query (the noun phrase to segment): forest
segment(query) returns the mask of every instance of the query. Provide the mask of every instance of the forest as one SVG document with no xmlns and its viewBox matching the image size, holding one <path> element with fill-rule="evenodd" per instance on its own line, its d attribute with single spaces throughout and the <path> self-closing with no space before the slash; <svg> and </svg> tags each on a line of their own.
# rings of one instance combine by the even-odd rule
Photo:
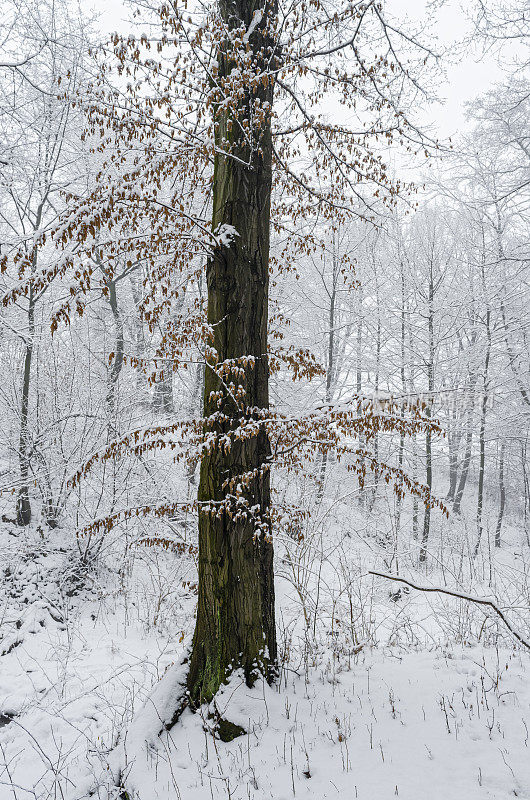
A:
<svg viewBox="0 0 530 800">
<path fill-rule="evenodd" d="M 70 0 L 0 0 L 0 800 L 424 800 L 530 800 L 530 1 L 519 0 L 98 0 L 93 7 Z"/>
</svg>

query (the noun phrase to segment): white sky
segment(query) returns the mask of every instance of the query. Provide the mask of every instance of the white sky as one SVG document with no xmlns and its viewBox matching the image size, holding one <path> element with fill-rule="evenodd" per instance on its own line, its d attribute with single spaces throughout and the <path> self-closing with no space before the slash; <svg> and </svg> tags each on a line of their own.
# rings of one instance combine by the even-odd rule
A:
<svg viewBox="0 0 530 800">
<path fill-rule="evenodd" d="M 473 25 L 470 17 L 475 5 L 474 0 L 445 0 L 436 4 L 441 7 L 433 9 L 433 0 L 387 0 L 387 7 L 398 19 L 403 20 L 408 17 L 417 22 L 421 22 L 428 26 L 428 30 L 438 38 L 439 44 L 438 51 L 456 45 L 456 49 L 443 60 L 445 75 L 436 90 L 439 101 L 425 111 L 425 121 L 433 123 L 440 138 L 452 136 L 466 127 L 465 105 L 485 91 L 493 84 L 503 79 L 503 73 L 495 56 L 483 53 L 479 45 L 474 48 L 468 45 L 463 45 L 463 40 L 473 32 Z"/>
</svg>

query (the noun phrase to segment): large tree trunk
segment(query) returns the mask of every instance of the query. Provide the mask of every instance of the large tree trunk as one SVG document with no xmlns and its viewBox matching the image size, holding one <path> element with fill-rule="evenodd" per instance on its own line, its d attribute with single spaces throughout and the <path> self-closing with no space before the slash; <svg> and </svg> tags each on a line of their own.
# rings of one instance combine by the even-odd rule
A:
<svg viewBox="0 0 530 800">
<path fill-rule="evenodd" d="M 213 197 L 213 231 L 226 224 L 237 231 L 230 243 L 219 244 L 207 265 L 208 313 L 218 364 L 229 361 L 235 368 L 230 372 L 228 363 L 222 381 L 211 365 L 205 369 L 204 404 L 207 431 L 231 437 L 231 448 L 214 447 L 205 451 L 201 463 L 199 493 L 199 592 L 196 624 L 188 676 L 189 700 L 193 706 L 211 700 L 231 671 L 241 668 L 250 686 L 260 672 L 270 680 L 274 675 L 276 652 L 273 569 L 273 552 L 269 525 L 270 490 L 268 464 L 271 449 L 266 431 L 256 422 L 254 434 L 242 440 L 231 433 L 242 424 L 260 419 L 260 410 L 269 408 L 267 346 L 270 214 L 272 155 L 270 116 L 253 133 L 257 140 L 251 148 L 241 133 L 240 122 L 251 120 L 250 108 L 255 96 L 272 105 L 273 83 L 268 80 L 251 89 L 246 84 L 236 120 L 223 105 L 216 114 L 216 135 L 220 151 L 230 141 L 232 158 L 219 152 L 215 155 Z M 249 39 L 258 69 L 267 45 L 263 31 L 274 10 L 263 2 L 219 0 L 220 13 L 231 27 L 246 25 L 247 31 L 258 8 L 265 9 L 261 19 Z M 235 517 L 235 509 L 225 507 L 242 475 L 248 475 L 248 484 L 241 489 L 242 497 L 255 512 Z M 233 65 L 221 47 L 219 59 L 220 76 L 228 75 Z M 221 738 L 231 738 L 242 730 L 226 725 L 220 728 Z M 245 366 L 243 378 L 236 371 L 249 355 L 255 360 Z M 242 386 L 238 399 L 226 386 L 231 383 Z"/>
</svg>

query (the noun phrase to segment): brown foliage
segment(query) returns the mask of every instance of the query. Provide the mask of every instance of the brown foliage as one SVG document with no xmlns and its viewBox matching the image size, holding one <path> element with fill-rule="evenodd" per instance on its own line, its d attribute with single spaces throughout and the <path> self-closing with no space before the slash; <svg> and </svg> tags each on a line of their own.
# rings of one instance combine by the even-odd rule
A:
<svg viewBox="0 0 530 800">
<path fill-rule="evenodd" d="M 125 355 L 123 360 L 158 380 L 167 369 L 180 370 L 199 359 L 220 378 L 219 407 L 229 395 L 238 424 L 221 436 L 222 413 L 129 433 L 89 459 L 72 479 L 74 484 L 99 462 L 168 448 L 177 460 L 195 460 L 212 447 L 229 451 L 235 439 L 253 438 L 259 429 L 266 429 L 273 453 L 262 469 L 304 470 L 317 454 L 333 450 L 362 483 L 369 469 L 402 492 L 405 487 L 431 505 L 436 502 L 424 487 L 410 480 L 400 469 L 375 459 L 369 445 L 377 433 L 411 434 L 440 427 L 426 415 L 422 404 L 354 397 L 340 407 L 321 407 L 300 416 L 245 405 L 244 378 L 249 359 L 218 362 L 200 291 L 205 258 L 230 243 L 209 226 L 213 158 L 221 150 L 230 158 L 234 127 L 247 140 L 250 151 L 260 147 L 260 130 L 265 120 L 273 124 L 274 159 L 272 229 L 277 243 L 270 265 L 272 281 L 281 281 L 285 273 L 298 277 L 297 263 L 323 246 L 314 224 L 318 219 L 335 228 L 357 218 L 374 221 L 380 209 L 394 205 L 407 187 L 391 177 L 383 156 L 393 142 L 417 153 L 426 145 L 395 101 L 418 83 L 398 53 L 397 32 L 386 24 L 379 2 L 347 2 L 336 8 L 321 0 L 299 0 L 286 15 L 266 19 L 264 39 L 275 44 L 256 63 L 246 29 L 229 27 L 215 10 L 187 9 L 186 4 L 164 3 L 153 13 L 158 28 L 151 38 L 115 35 L 110 46 L 94 54 L 98 69 L 90 94 L 73 100 L 86 112 L 87 126 L 84 136 L 91 153 L 94 183 L 86 196 L 70 196 L 70 207 L 50 237 L 60 253 L 53 266 L 30 278 L 36 291 L 57 279 L 67 283 L 67 297 L 54 312 L 51 328 L 82 314 L 91 292 L 107 293 L 109 280 L 141 266 L 144 277 L 140 313 L 150 331 L 159 325 L 163 335 L 153 363 Z M 290 369 L 293 380 L 310 380 L 324 371 L 311 351 L 282 343 L 289 322 L 274 308 L 270 320 L 269 372 Z M 256 476 L 246 474 L 227 479 L 225 501 L 208 509 L 211 514 L 252 515 L 254 511 L 244 490 Z M 178 508 L 197 509 L 195 504 L 175 503 L 124 510 L 92 523 L 87 530 L 110 530 L 118 521 L 148 514 L 166 515 Z M 28 292 L 29 259 L 23 249 L 13 259 L 21 283 L 3 300 L 5 305 Z M 355 125 L 330 122 L 320 113 L 324 98 L 332 98 L 344 119 L 355 119 Z M 230 117 L 225 142 L 215 138 L 218 108 L 228 109 Z M 274 87 L 274 107 L 260 101 L 258 86 Z M 340 266 L 347 282 L 355 286 L 353 263 L 346 258 Z M 253 97 L 250 116 L 239 114 L 243 95 Z M 219 72 L 219 51 L 232 67 Z M 269 521 L 256 521 L 256 529 L 269 530 Z M 419 63 L 429 54 L 418 48 Z"/>
</svg>

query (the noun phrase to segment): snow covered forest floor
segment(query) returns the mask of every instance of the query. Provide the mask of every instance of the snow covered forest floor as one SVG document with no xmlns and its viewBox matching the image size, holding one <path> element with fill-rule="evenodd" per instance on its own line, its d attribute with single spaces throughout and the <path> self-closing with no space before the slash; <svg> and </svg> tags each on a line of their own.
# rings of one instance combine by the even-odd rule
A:
<svg viewBox="0 0 530 800">
<path fill-rule="evenodd" d="M 0 0 L 0 800 L 506 800 L 530 795 L 530 0 L 298 0 L 183 0 L 94 0 L 96 7 L 71 0 Z"/>
<path fill-rule="evenodd" d="M 131 548 L 123 568 L 117 571 L 119 536 L 109 543 L 97 566 L 82 565 L 73 534 L 61 528 L 43 538 L 37 528 L 22 533 L 8 522 L 2 525 L 0 542 L 2 570 L 0 666 L 0 798 L 119 798 L 121 782 L 131 800 L 167 800 L 331 798 L 337 797 L 386 800 L 392 798 L 530 798 L 530 709 L 529 656 L 494 618 L 462 600 L 410 591 L 367 575 L 368 567 L 388 569 L 388 554 L 375 532 L 384 520 L 358 512 L 347 517 L 339 504 L 316 516 L 297 548 L 296 566 L 292 540 L 277 543 L 277 606 L 281 662 L 279 681 L 271 687 L 260 683 L 250 690 L 237 672 L 216 699 L 224 717 L 244 727 L 246 735 L 226 744 L 215 738 L 207 707 L 200 715 L 186 711 L 176 727 L 158 738 L 156 734 L 192 628 L 195 601 L 193 557 L 152 548 Z M 507 526 L 507 543 L 489 566 L 484 556 L 472 586 L 476 595 L 496 598 L 520 633 L 528 636 L 528 563 L 517 526 Z M 432 567 L 419 578 L 426 585 L 459 586 L 445 556 L 445 570 Z M 438 523 L 449 554 L 452 535 L 462 541 L 462 521 Z M 400 574 L 417 575 L 410 558 L 403 556 Z"/>
</svg>

